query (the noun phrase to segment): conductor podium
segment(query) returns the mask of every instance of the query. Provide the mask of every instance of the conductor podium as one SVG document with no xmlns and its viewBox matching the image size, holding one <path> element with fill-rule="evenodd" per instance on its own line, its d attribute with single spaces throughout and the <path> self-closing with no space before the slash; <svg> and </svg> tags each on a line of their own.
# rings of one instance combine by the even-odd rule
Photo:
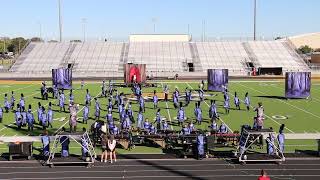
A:
<svg viewBox="0 0 320 180">
<path fill-rule="evenodd" d="M 249 128 L 243 128 L 241 134 L 239 142 L 239 144 L 235 153 L 235 154 L 238 158 L 239 162 L 245 163 L 248 162 L 276 162 L 280 163 L 284 161 L 285 161 L 285 159 L 284 154 L 280 151 L 279 147 L 279 143 L 276 137 L 277 137 L 275 132 L 273 130 L 269 129 L 254 130 Z M 263 149 L 263 143 L 264 139 L 266 142 L 267 148 Z"/>
</svg>

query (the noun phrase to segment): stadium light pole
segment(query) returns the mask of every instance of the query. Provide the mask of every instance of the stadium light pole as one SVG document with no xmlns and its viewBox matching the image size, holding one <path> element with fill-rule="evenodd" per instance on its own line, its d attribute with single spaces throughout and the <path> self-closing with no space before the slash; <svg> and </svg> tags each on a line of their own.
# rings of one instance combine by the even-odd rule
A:
<svg viewBox="0 0 320 180">
<path fill-rule="evenodd" d="M 58 6 L 59 20 L 59 41 L 62 42 L 62 22 L 61 7 L 61 0 L 58 0 Z"/>
<path fill-rule="evenodd" d="M 253 39 L 254 37 L 254 41 L 256 41 L 256 11 L 257 7 L 256 9 L 257 1 L 258 0 L 254 0 L 254 32 L 253 37 L 254 35 Z"/>
</svg>

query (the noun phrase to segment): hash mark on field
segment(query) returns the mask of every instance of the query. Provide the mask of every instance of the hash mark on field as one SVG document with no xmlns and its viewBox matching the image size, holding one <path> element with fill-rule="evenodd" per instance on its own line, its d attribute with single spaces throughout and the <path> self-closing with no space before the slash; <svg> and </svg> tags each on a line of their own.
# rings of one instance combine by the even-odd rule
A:
<svg viewBox="0 0 320 180">
<path fill-rule="evenodd" d="M 218 118 L 222 121 L 221 122 L 225 124 L 228 129 L 229 129 L 232 134 L 233 132 L 233 130 L 225 123 L 221 117 Z M 189 83 L 185 82 L 193 91 L 194 89 Z M 209 104 L 204 100 L 205 104 L 210 108 Z"/>
<path fill-rule="evenodd" d="M 279 99 L 276 99 L 279 101 L 284 103 L 297 109 L 313 116 L 320 119 L 320 116 L 317 115 L 312 113 L 313 112 L 306 111 L 308 110 L 303 109 L 291 104 Z M 263 92 L 250 87 L 245 86 L 239 83 L 238 84 L 242 86 L 253 90 L 254 91 L 261 93 L 265 95 L 269 95 L 271 94 L 267 94 Z"/>
</svg>

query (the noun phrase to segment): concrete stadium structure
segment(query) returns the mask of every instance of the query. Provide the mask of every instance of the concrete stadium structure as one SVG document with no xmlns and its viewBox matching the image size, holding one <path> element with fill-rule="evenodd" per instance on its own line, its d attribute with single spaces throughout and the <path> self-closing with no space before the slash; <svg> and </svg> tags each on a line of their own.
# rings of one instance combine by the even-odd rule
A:
<svg viewBox="0 0 320 180">
<path fill-rule="evenodd" d="M 2 77 L 10 76 L 8 77 L 34 78 L 45 77 L 49 78 L 51 75 L 51 69 L 55 68 L 66 67 L 71 64 L 73 68 L 73 77 L 78 78 L 92 78 L 96 77 L 117 78 L 123 78 L 123 64 L 129 63 L 146 64 L 147 75 L 158 77 L 171 77 L 178 73 L 181 76 L 205 76 L 208 69 L 220 68 L 229 69 L 230 76 L 246 76 L 253 65 L 256 68 L 269 68 L 278 67 L 282 68 L 283 72 L 292 71 L 310 71 L 309 67 L 297 53 L 289 40 L 265 41 L 224 41 L 202 42 L 193 42 L 189 36 L 185 35 L 132 35 L 129 42 L 65 42 L 61 43 L 53 42 L 32 42 L 27 46 L 7 73 L 2 73 Z M 161 37 L 164 41 L 160 41 Z"/>
</svg>

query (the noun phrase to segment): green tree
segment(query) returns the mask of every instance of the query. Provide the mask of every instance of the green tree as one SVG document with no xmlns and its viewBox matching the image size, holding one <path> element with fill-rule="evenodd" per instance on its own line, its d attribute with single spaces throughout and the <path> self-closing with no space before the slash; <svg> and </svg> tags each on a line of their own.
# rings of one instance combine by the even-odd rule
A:
<svg viewBox="0 0 320 180">
<path fill-rule="evenodd" d="M 305 54 L 313 52 L 313 49 L 307 45 L 303 45 L 305 46 L 301 46 L 298 50 L 303 54 Z"/>
<path fill-rule="evenodd" d="M 22 37 L 19 37 L 11 39 L 11 43 L 9 47 L 8 45 L 8 51 L 16 53 L 19 53 L 23 48 L 26 45 L 27 41 L 27 40 Z"/>
</svg>

